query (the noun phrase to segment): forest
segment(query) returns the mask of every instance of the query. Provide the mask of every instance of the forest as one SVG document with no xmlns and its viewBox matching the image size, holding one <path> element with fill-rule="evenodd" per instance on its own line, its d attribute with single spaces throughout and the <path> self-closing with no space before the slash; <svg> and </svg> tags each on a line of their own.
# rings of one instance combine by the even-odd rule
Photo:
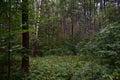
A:
<svg viewBox="0 0 120 80">
<path fill-rule="evenodd" d="M 0 80 L 120 80 L 120 0 L 0 0 Z"/>
</svg>

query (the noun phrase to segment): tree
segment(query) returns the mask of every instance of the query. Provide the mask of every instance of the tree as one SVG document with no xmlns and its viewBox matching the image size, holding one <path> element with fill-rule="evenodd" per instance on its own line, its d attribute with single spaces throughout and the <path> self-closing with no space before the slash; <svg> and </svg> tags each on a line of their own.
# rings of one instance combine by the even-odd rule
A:
<svg viewBox="0 0 120 80">
<path fill-rule="evenodd" d="M 28 74 L 29 72 L 29 55 L 28 57 L 29 49 L 29 35 L 28 28 L 29 30 L 28 23 L 28 0 L 23 0 L 22 3 L 22 30 L 24 30 L 26 31 L 22 33 L 22 40 L 23 52 L 24 54 L 22 58 L 22 68 L 24 72 Z"/>
</svg>

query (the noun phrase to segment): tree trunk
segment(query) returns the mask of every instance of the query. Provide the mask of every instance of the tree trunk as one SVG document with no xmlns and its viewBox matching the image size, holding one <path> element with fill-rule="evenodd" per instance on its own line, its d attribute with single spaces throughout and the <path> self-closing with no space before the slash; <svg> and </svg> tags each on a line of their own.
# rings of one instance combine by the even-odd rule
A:
<svg viewBox="0 0 120 80">
<path fill-rule="evenodd" d="M 34 39 L 32 41 L 32 57 L 36 57 L 37 53 L 36 55 L 37 52 L 36 51 L 36 45 L 37 41 L 38 40 Z"/>
<path fill-rule="evenodd" d="M 22 64 L 21 67 L 22 65 L 22 69 L 28 76 L 29 70 L 29 55 L 28 57 L 29 51 L 29 32 L 27 31 L 28 32 L 23 32 L 22 35 L 22 45 L 24 50 L 24 54 L 22 60 Z M 28 30 L 29 29 L 28 24 L 28 0 L 22 0 L 22 10 L 23 8 L 22 13 L 22 26 L 23 24 L 22 29 L 23 30 Z"/>
<path fill-rule="evenodd" d="M 11 67 L 11 53 L 10 51 L 11 47 L 11 43 L 9 39 L 8 41 L 8 75 L 7 80 L 10 80 Z M 9 21 L 9 29 L 8 27 L 9 34 L 9 38 L 11 38 L 11 32 L 10 34 L 11 30 L 11 0 L 9 0 L 9 19 L 8 17 Z"/>
</svg>

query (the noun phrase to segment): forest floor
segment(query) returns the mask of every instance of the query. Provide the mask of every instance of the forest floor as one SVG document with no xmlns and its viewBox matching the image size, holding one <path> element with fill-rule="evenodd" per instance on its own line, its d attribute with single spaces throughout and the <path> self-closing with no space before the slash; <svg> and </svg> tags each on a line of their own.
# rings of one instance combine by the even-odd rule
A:
<svg viewBox="0 0 120 80">
<path fill-rule="evenodd" d="M 37 78 L 39 78 L 38 80 L 40 79 L 43 80 L 68 80 L 67 78 L 71 76 L 74 77 L 75 77 L 76 74 L 79 74 L 79 72 L 84 72 L 84 71 L 88 74 L 92 74 L 89 72 L 87 72 L 88 68 L 91 72 L 91 68 L 90 68 L 92 64 L 93 64 L 95 63 L 91 60 L 87 59 L 83 57 L 70 55 L 64 56 L 59 56 L 52 55 L 43 57 L 30 58 L 30 76 L 33 80 L 33 78 L 37 80 Z"/>
<path fill-rule="evenodd" d="M 41 65 L 46 66 L 48 67 L 51 68 L 58 66 L 65 67 L 72 65 L 70 66 L 75 66 L 76 64 L 83 63 L 84 64 L 85 63 L 92 62 L 92 61 L 83 57 L 70 55 L 65 56 L 61 56 L 51 55 L 50 56 L 40 57 L 30 58 L 30 66 L 36 65 L 39 66 L 43 66 Z"/>
</svg>

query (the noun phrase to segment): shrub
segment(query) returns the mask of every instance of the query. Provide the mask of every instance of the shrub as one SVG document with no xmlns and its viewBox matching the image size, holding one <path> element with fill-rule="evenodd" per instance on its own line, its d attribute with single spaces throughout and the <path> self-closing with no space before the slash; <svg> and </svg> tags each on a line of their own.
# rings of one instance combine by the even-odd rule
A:
<svg viewBox="0 0 120 80">
<path fill-rule="evenodd" d="M 120 71 L 120 65 L 119 67 L 120 63 L 120 24 L 113 24 L 109 26 L 108 26 L 101 30 L 98 36 L 94 39 L 87 42 L 80 42 L 77 46 L 78 50 L 79 48 L 79 52 L 80 56 L 82 54 L 88 58 L 88 59 L 92 59 L 96 60 L 97 63 L 99 60 L 102 65 L 109 65 L 102 70 L 100 71 L 104 71 L 104 69 L 107 69 L 107 72 L 109 72 L 109 74 L 107 73 L 103 76 L 105 77 L 109 77 L 109 79 L 108 80 L 111 79 L 112 80 L 116 79 L 114 80 L 118 80 L 120 79 L 120 75 L 118 74 L 120 74 L 119 69 Z M 87 73 L 86 72 L 89 72 L 91 71 L 91 69 L 86 67 L 84 72 L 80 71 L 79 76 L 81 75 L 87 74 L 86 75 L 88 76 L 90 75 Z M 93 80 L 89 77 L 89 79 L 87 78 L 84 80 Z M 97 80 L 105 80 L 103 79 L 105 78 L 101 79 L 100 78 Z M 80 79 L 84 78 L 83 77 L 82 75 L 81 77 Z M 97 69 L 100 70 L 99 66 Z M 96 73 L 97 72 L 93 73 L 96 74 Z M 84 70 L 83 68 L 82 70 Z M 97 78 L 97 75 L 96 76 Z M 108 79 L 105 79 L 106 80 Z"/>
<path fill-rule="evenodd" d="M 103 58 L 108 59 L 110 64 L 114 66 L 116 65 L 120 65 L 120 25 L 118 24 L 113 24 L 115 25 L 111 25 L 107 27 L 102 30 L 101 30 L 99 39 L 97 41 L 97 50 L 96 54 L 100 57 Z"/>
</svg>

